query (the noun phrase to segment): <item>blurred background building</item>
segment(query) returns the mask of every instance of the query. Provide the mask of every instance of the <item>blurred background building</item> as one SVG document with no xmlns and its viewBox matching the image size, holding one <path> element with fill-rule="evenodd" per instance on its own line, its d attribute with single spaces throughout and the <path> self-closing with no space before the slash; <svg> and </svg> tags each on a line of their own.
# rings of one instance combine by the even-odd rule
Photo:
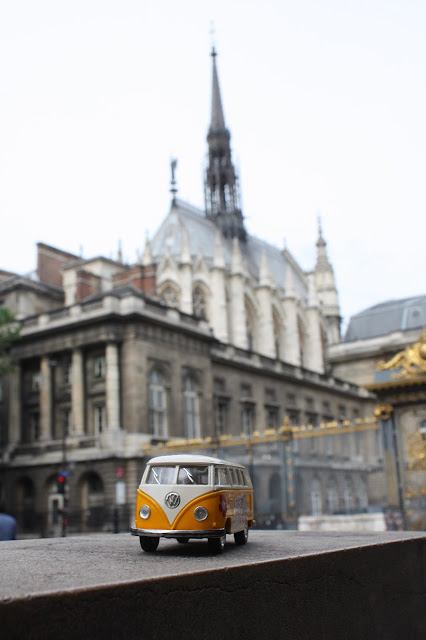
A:
<svg viewBox="0 0 426 640">
<path fill-rule="evenodd" d="M 334 374 L 364 387 L 375 394 L 378 403 L 374 411 L 381 424 L 388 492 L 388 516 L 390 527 L 395 517 L 403 519 L 407 527 L 426 530 L 426 333 L 424 328 L 426 324 L 426 295 L 398 300 L 390 300 L 373 306 L 353 316 L 341 344 L 329 345 L 328 360 Z"/>
<path fill-rule="evenodd" d="M 424 318 L 425 297 L 406 312 L 403 329 L 392 329 L 389 318 L 391 303 L 382 304 L 383 315 L 372 320 L 367 312 L 351 319 L 345 338 L 341 341 L 339 298 L 323 232 L 319 224 L 316 264 L 306 273 L 287 249 L 280 249 L 249 234 L 245 228 L 237 174 L 232 159 L 229 131 L 225 125 L 215 55 L 212 51 L 212 112 L 207 138 L 208 160 L 205 175 L 205 210 L 197 209 L 177 198 L 176 162 L 172 161 L 171 208 L 135 265 L 123 264 L 120 250 L 116 260 L 98 256 L 86 259 L 39 242 L 37 268 L 29 277 L 0 270 L 0 304 L 16 313 L 22 335 L 11 351 L 16 367 L 0 380 L 0 496 L 10 513 L 16 516 L 20 534 L 59 535 L 68 531 L 127 530 L 145 459 L 158 451 L 200 451 L 243 462 L 250 468 L 256 491 L 256 517 L 260 526 L 296 527 L 300 517 L 380 512 L 390 507 L 404 519 L 410 516 L 404 497 L 413 488 L 402 482 L 407 461 L 396 434 L 405 429 L 405 412 L 387 429 L 383 404 L 397 405 L 377 387 L 376 372 L 379 358 L 385 361 L 417 338 Z M 424 423 L 424 397 L 420 394 L 415 409 L 410 404 L 410 424 Z"/>
</svg>

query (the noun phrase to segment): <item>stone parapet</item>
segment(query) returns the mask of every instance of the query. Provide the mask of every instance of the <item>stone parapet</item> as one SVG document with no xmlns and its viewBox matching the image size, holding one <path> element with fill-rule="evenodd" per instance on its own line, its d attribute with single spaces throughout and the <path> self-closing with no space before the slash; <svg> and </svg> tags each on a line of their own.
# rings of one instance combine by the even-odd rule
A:
<svg viewBox="0 0 426 640">
<path fill-rule="evenodd" d="M 223 554 L 211 557 L 206 541 L 193 541 L 185 545 L 172 540 L 162 540 L 157 553 L 149 554 L 141 552 L 137 539 L 125 534 L 7 542 L 1 543 L 2 567 L 0 582 L 0 629 L 4 638 L 134 638 L 145 639 L 204 638 L 255 639 L 378 640 L 422 639 L 426 627 L 425 586 L 426 533 L 319 533 L 255 530 L 250 533 L 249 543 L 243 547 L 234 545 L 230 535 Z"/>
</svg>

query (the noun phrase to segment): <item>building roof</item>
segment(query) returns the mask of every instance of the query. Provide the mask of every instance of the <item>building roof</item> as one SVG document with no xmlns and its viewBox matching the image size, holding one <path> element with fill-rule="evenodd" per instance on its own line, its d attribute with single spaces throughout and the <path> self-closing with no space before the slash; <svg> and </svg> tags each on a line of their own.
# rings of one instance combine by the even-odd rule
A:
<svg viewBox="0 0 426 640">
<path fill-rule="evenodd" d="M 24 276 L 17 274 L 0 282 L 0 293 L 5 294 L 18 288 L 36 291 L 41 294 L 48 295 L 59 299 L 63 299 L 63 290 L 59 288 L 41 281 L 33 277 Z"/>
<path fill-rule="evenodd" d="M 214 223 L 206 217 L 203 211 L 176 198 L 167 216 L 156 233 L 152 241 L 152 257 L 157 261 L 168 253 L 179 262 L 182 252 L 184 228 L 188 235 L 190 255 L 194 258 L 201 255 L 208 265 L 213 263 L 216 239 L 218 228 Z M 293 285 L 298 296 L 303 298 L 307 297 L 307 286 L 302 269 L 298 266 L 296 261 L 288 253 L 254 236 L 248 235 L 246 241 L 240 243 L 240 248 L 243 259 L 243 264 L 251 276 L 258 280 L 262 259 L 262 255 L 265 254 L 268 268 L 275 282 L 281 289 L 285 289 L 287 273 L 291 267 L 293 274 Z M 221 237 L 225 262 L 227 269 L 231 269 L 233 239 Z"/>
<path fill-rule="evenodd" d="M 14 272 L 10 272 L 2 269 L 0 269 L 0 282 L 7 280 L 13 277 L 19 275 Z"/>
<path fill-rule="evenodd" d="M 395 300 L 386 301 L 370 307 L 351 317 L 344 338 L 344 342 L 350 342 L 388 334 L 397 331 L 405 331 L 424 327 L 426 324 L 426 295 L 419 296 Z"/>
</svg>

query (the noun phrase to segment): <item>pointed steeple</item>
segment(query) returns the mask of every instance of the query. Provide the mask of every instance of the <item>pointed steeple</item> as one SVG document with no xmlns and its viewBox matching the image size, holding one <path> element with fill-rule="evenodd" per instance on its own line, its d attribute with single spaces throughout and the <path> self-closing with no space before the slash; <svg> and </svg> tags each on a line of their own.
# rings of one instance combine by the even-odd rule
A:
<svg viewBox="0 0 426 640">
<path fill-rule="evenodd" d="M 178 191 L 177 187 L 176 186 L 176 174 L 177 162 L 177 158 L 173 158 L 170 162 L 171 175 L 170 192 L 172 195 L 172 199 L 171 203 L 172 207 L 177 205 L 176 204 L 176 195 Z"/>
<path fill-rule="evenodd" d="M 146 232 L 146 237 L 144 251 L 141 260 L 141 264 L 145 266 L 150 265 L 151 265 L 153 261 L 152 256 L 152 250 L 151 243 L 149 237 L 148 232 Z"/>
<path fill-rule="evenodd" d="M 119 262 L 123 264 L 123 258 L 122 243 L 121 239 L 119 239 L 117 257 L 117 262 Z"/>
<path fill-rule="evenodd" d="M 332 270 L 331 266 L 328 259 L 326 247 L 326 242 L 324 239 L 322 232 L 321 218 L 318 216 L 318 239 L 316 244 L 317 250 L 317 255 L 316 270 Z"/>
<path fill-rule="evenodd" d="M 210 132 L 226 132 L 229 137 L 229 133 L 226 128 L 225 124 L 219 83 L 216 62 L 216 58 L 217 54 L 213 46 L 211 54 L 213 63 L 212 78 L 212 104 L 211 117 Z"/>
<path fill-rule="evenodd" d="M 329 260 L 327 255 L 326 242 L 323 236 L 320 217 L 318 221 L 317 260 L 314 271 L 315 282 L 319 300 L 328 325 L 327 331 L 329 344 L 333 344 L 340 341 L 340 312 L 339 299 L 332 265 Z"/>
<path fill-rule="evenodd" d="M 238 237 L 240 241 L 245 241 L 247 236 L 240 207 L 238 179 L 231 157 L 230 138 L 230 133 L 225 124 L 216 61 L 217 54 L 213 46 L 212 53 L 212 102 L 211 121 L 207 137 L 208 149 L 208 163 L 205 180 L 205 196 L 206 214 L 208 218 L 214 221 L 225 237 L 233 238 Z"/>
</svg>

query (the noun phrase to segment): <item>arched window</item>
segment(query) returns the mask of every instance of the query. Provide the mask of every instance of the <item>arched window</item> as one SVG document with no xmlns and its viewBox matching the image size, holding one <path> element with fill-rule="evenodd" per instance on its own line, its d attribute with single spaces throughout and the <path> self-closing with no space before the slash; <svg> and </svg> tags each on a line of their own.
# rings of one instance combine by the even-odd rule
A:
<svg viewBox="0 0 426 640">
<path fill-rule="evenodd" d="M 245 301 L 245 307 L 246 327 L 247 349 L 251 351 L 255 350 L 256 344 L 256 317 L 255 310 L 252 304 L 246 296 Z"/>
<path fill-rule="evenodd" d="M 167 413 L 166 392 L 162 373 L 157 369 L 152 369 L 149 375 L 149 423 L 150 433 L 155 436 L 163 438 L 167 437 Z"/>
<path fill-rule="evenodd" d="M 193 312 L 195 316 L 204 320 L 207 320 L 207 307 L 206 298 L 203 289 L 198 286 L 194 288 L 193 295 Z"/>
<path fill-rule="evenodd" d="M 311 508 L 313 516 L 318 516 L 322 514 L 322 506 L 321 487 L 319 479 L 315 477 L 312 481 L 311 486 Z"/>
<path fill-rule="evenodd" d="M 160 298 L 166 305 L 170 307 L 179 308 L 179 293 L 176 287 L 169 284 L 162 290 L 160 294 Z"/>
<path fill-rule="evenodd" d="M 274 337 L 275 355 L 278 360 L 280 358 L 281 348 L 281 324 L 279 315 L 276 309 L 274 308 L 272 313 L 273 317 L 273 327 Z"/>
<path fill-rule="evenodd" d="M 187 374 L 184 379 L 184 388 L 183 392 L 184 404 L 184 415 L 185 435 L 187 439 L 200 438 L 199 401 L 195 379 L 192 375 Z"/>
</svg>

